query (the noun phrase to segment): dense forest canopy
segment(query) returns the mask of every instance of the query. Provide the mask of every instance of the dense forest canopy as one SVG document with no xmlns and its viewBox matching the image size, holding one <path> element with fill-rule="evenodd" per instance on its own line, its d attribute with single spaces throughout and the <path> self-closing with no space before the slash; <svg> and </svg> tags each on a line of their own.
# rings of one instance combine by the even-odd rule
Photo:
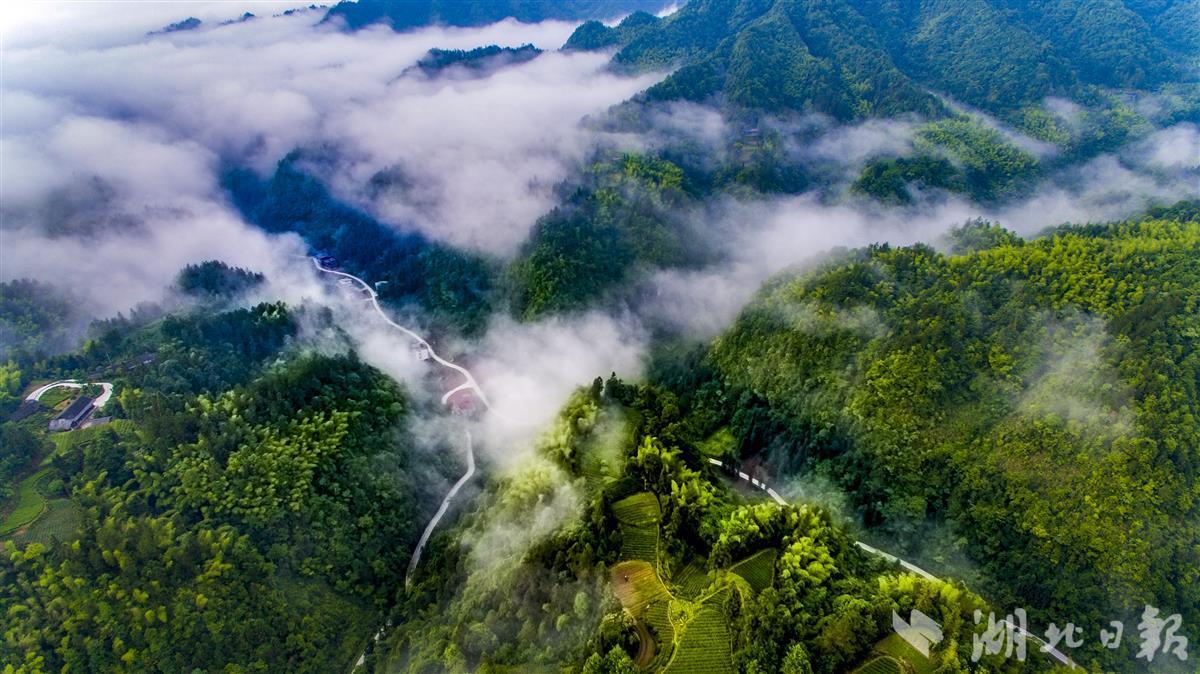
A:
<svg viewBox="0 0 1200 674">
<path fill-rule="evenodd" d="M 1110 225 L 1064 226 L 1029 241 L 981 220 L 951 231 L 945 248 L 876 246 L 847 252 L 810 271 L 773 280 L 727 332 L 702 351 L 662 345 L 645 384 L 600 378 L 576 394 L 526 458 L 508 466 L 486 464 L 486 488 L 450 526 L 437 529 L 413 585 L 405 590 L 404 574 L 420 523 L 436 501 L 417 466 L 413 401 L 388 378 L 351 354 L 323 356 L 304 336 L 330 317 L 320 309 L 268 304 L 216 313 L 203 311 L 113 328 L 77 352 L 8 370 L 15 384 L 72 375 L 116 380 L 115 421 L 64 444 L 45 435 L 46 412 L 3 424 L 5 489 L 12 494 L 31 480 L 49 512 L 9 534 L 3 564 L 4 654 L 21 671 L 238 666 L 237 671 L 329 671 L 353 660 L 378 624 L 392 626 L 366 662 L 385 671 L 515 671 L 531 665 L 591 673 L 702 667 L 709 671 L 841 672 L 869 666 L 912 666 L 923 657 L 892 635 L 892 611 L 932 615 L 948 636 L 930 656 L 941 672 L 972 671 L 975 613 L 1026 607 L 1035 628 L 1066 617 L 1085 629 L 1117 617 L 1133 624 L 1145 603 L 1182 613 L 1186 635 L 1196 622 L 1195 506 L 1187 498 L 1199 467 L 1200 360 L 1195 327 L 1200 309 L 1200 211 L 1183 203 Z M 713 462 L 779 481 L 793 474 L 825 477 L 850 495 L 851 519 L 810 504 L 778 505 Z M 955 558 L 977 564 L 971 587 L 914 576 L 855 546 L 858 520 L 875 541 L 955 578 Z M 1136 656 L 1133 641 L 1114 651 L 1090 642 L 1071 657 L 1092 667 L 1118 668 Z M 626 156 L 621 174 L 678 188 L 678 173 Z M 189 268 L 187 278 L 255 278 L 253 273 L 212 263 Z M 1030 660 L 987 659 L 994 671 L 1043 670 L 1051 664 L 1037 655 Z"/>
<path fill-rule="evenodd" d="M 294 342 L 298 321 L 313 321 L 281 305 L 262 305 L 212 316 L 173 317 L 108 344 L 103 359 L 93 350 L 49 362 L 36 372 L 69 374 L 153 349 L 154 360 L 119 375 L 118 422 L 104 426 L 55 452 L 35 444 L 31 457 L 44 465 L 40 488 L 51 498 L 53 512 L 5 543 L 0 601 L 6 609 L 2 661 L 20 671 L 139 671 L 201 668 L 216 671 L 331 671 L 349 662 L 401 583 L 421 507 L 417 499 L 423 491 L 410 464 L 412 442 L 405 429 L 411 405 L 393 381 L 350 355 L 316 356 Z M 2 425 L 8 453 L 44 434 L 45 413 Z"/>
<path fill-rule="evenodd" d="M 1081 97 L 1092 87 L 1154 90 L 1186 80 L 1195 98 L 1195 75 L 1188 75 L 1200 35 L 1200 9 L 1192 2 L 1141 3 L 1107 0 L 1082 6 L 1074 1 L 1040 2 L 1017 0 L 920 1 L 856 0 L 814 2 L 803 0 L 694 0 L 664 19 L 606 28 L 592 21 L 583 25 L 567 45 L 578 49 L 622 45 L 613 62 L 619 66 L 642 68 L 680 63 L 681 67 L 647 94 L 650 98 L 704 100 L 719 94 L 727 103 L 769 111 L 814 111 L 845 119 L 902 114 L 944 115 L 947 107 L 927 91 L 931 90 L 1001 117 L 1017 119 L 1023 109 L 1040 105 L 1046 96 Z"/>
<path fill-rule="evenodd" d="M 529 43 L 518 47 L 502 47 L 495 45 L 467 50 L 447 50 L 435 48 L 430 50 L 427 55 L 417 62 L 417 67 L 424 72 L 431 75 L 456 66 L 468 71 L 499 67 L 504 65 L 529 61 L 543 52 Z"/>
<path fill-rule="evenodd" d="M 26 279 L 17 279 L 0 283 L 0 358 L 8 358 L 20 352 L 31 354 L 52 354 L 68 348 L 73 342 L 80 327 L 80 313 L 72 303 L 72 299 L 53 286 Z"/>
<path fill-rule="evenodd" d="M 260 273 L 236 267 L 231 267 L 220 260 L 210 260 L 185 267 L 179 274 L 177 284 L 184 293 L 200 297 L 217 297 L 237 295 L 260 285 L 265 281 L 265 277 Z"/>
<path fill-rule="evenodd" d="M 1192 204 L 1176 219 L 1147 219 L 1108 225 L 1063 228 L 1028 242 L 987 223 L 974 223 L 952 234 L 957 254 L 946 255 L 924 245 L 858 250 L 814 272 L 774 282 L 711 349 L 712 395 L 741 400 L 730 421 L 744 456 L 760 455 L 781 468 L 825 474 L 845 487 L 865 522 L 889 532 L 916 554 L 932 559 L 958 550 L 982 568 L 988 594 L 1046 615 L 1072 614 L 1077 623 L 1099 624 L 1110 615 L 1131 614 L 1145 603 L 1177 607 L 1193 625 L 1200 600 L 1195 594 L 1197 514 L 1192 498 L 1200 448 L 1200 351 L 1195 328 L 1200 310 L 1200 221 Z M 930 523 L 952 529 L 953 550 L 937 550 Z"/>
</svg>

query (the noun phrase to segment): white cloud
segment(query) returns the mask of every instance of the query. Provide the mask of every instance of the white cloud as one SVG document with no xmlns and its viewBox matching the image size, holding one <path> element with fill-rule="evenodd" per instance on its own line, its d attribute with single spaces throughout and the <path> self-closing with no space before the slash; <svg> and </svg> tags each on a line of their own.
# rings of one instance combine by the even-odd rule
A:
<svg viewBox="0 0 1200 674">
<path fill-rule="evenodd" d="M 895 120 L 871 119 L 853 125 L 833 126 L 811 143 L 799 149 L 800 155 L 807 158 L 845 164 L 857 165 L 876 156 L 897 156 L 912 153 L 911 141 L 918 124 L 911 120 Z"/>
<path fill-rule="evenodd" d="M 143 29 L 194 15 L 211 22 L 244 11 L 241 6 L 153 4 L 136 20 L 112 22 L 104 12 L 49 7 L 55 23 L 83 30 L 79 43 L 47 31 L 40 42 L 28 36 L 4 52 L 4 185 L 6 227 L 12 230 L 16 216 L 76 181 L 98 176 L 125 198 L 139 218 L 144 208 L 206 193 L 209 201 L 222 201 L 214 176 L 220 161 L 234 158 L 266 171 L 298 145 L 333 149 L 333 172 L 323 176 L 339 196 L 368 208 L 386 221 L 459 246 L 505 255 L 513 253 L 535 220 L 553 205 L 553 189 L 584 156 L 595 138 L 579 121 L 645 87 L 653 78 L 619 78 L 604 72 L 602 54 L 550 54 L 478 79 L 432 79 L 408 70 L 430 47 L 467 48 L 488 44 L 515 45 L 529 43 L 552 49 L 563 43 L 575 26 L 561 21 L 531 25 L 508 21 L 479 29 L 432 28 L 402 35 L 380 27 L 348 34 L 314 24 L 318 17 L 307 13 L 145 38 Z M 366 193 L 361 188 L 384 169 L 405 175 L 405 188 Z M 52 279 L 66 270 L 5 260 L 3 277 L 34 273 Z M 172 260 L 181 256 L 169 254 L 154 259 Z"/>
<path fill-rule="evenodd" d="M 1147 166 L 1158 169 L 1173 170 L 1181 169 L 1194 171 L 1200 167 L 1200 129 L 1194 124 L 1185 122 L 1157 131 L 1133 146 L 1128 153 Z M 1196 182 L 1196 192 L 1200 195 L 1200 182 Z"/>
<path fill-rule="evenodd" d="M 486 417 L 487 432 L 483 435 L 493 454 L 502 455 L 530 447 L 532 441 L 555 417 L 570 394 L 596 377 L 615 372 L 620 376 L 634 378 L 641 374 L 647 336 L 636 321 L 595 313 L 573 317 L 551 318 L 528 324 L 518 324 L 505 317 L 497 317 L 474 355 L 470 367 L 486 390 L 498 392 L 492 398 L 494 413 Z"/>
<path fill-rule="evenodd" d="M 547 53 L 529 63 L 505 68 L 482 79 L 427 79 L 420 75 L 408 75 L 389 85 L 389 94 L 371 104 L 358 106 L 331 120 L 328 132 L 335 145 L 348 157 L 334 178 L 340 193 L 368 201 L 361 188 L 378 172 L 395 166 L 403 177 L 401 187 L 385 190 L 373 198 L 374 210 L 390 223 L 414 223 L 425 233 L 463 247 L 509 256 L 524 241 L 533 222 L 555 204 L 554 186 L 563 181 L 599 139 L 579 122 L 649 86 L 654 77 L 622 78 L 603 72 L 608 56 L 592 53 Z"/>
<path fill-rule="evenodd" d="M 899 245 L 938 241 L 947 230 L 977 216 L 994 221 L 1024 236 L 1034 236 L 1047 228 L 1064 223 L 1106 222 L 1134 216 L 1155 204 L 1166 204 L 1200 195 L 1195 169 L 1187 165 L 1188 144 L 1195 141 L 1195 126 L 1183 125 L 1152 135 L 1135 153 L 1157 172 L 1141 171 L 1114 155 L 1103 155 L 1054 177 L 1027 198 L 1000 207 L 981 207 L 956 197 L 910 208 L 887 208 L 855 199 L 831 204 L 812 194 L 747 201 L 728 199 L 694 216 L 707 222 L 706 228 L 722 241 L 729 257 L 724 264 L 700 270 L 661 270 L 648 279 L 638 314 L 646 320 L 689 331 L 701 336 L 713 336 L 729 325 L 766 279 L 786 269 L 811 264 L 824 258 L 833 247 L 855 248 L 878 242 Z"/>
<path fill-rule="evenodd" d="M 471 29 L 432 28 L 400 35 L 381 27 L 348 34 L 317 24 L 320 11 L 270 17 L 286 7 L 270 3 L 139 3 L 136 11 L 119 13 L 104 5 L 50 3 L 5 21 L 4 73 L 0 229 L 0 279 L 29 276 L 71 286 L 100 314 L 157 296 L 182 264 L 209 256 L 252 267 L 283 267 L 270 238 L 243 223 L 227 204 L 216 175 L 225 161 L 248 162 L 264 172 L 298 145 L 333 150 L 335 173 L 324 176 L 341 196 L 364 205 L 398 225 L 459 245 L 507 255 L 514 250 L 538 216 L 553 204 L 550 189 L 583 157 L 594 137 L 578 122 L 644 87 L 650 78 L 622 79 L 602 72 L 603 56 L 552 54 L 476 79 L 433 79 L 408 70 L 431 46 L 468 49 L 485 44 L 559 46 L 575 27 L 569 22 L 522 24 L 512 21 Z M 360 188 L 375 172 L 397 166 L 414 178 L 409 190 L 367 195 Z M 146 32 L 192 15 L 206 21 L 200 29 L 147 37 Z M 216 24 L 246 11 L 265 18 L 224 26 Z M 114 284 L 80 284 L 66 281 L 82 273 Z M 71 227 L 49 220 L 62 210 L 65 195 Z M 78 197 L 94 188 L 106 196 L 100 205 Z"/>
</svg>

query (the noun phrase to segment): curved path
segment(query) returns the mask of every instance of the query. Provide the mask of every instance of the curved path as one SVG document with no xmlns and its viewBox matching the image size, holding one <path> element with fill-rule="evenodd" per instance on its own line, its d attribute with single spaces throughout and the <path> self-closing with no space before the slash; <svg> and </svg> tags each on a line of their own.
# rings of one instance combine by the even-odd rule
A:
<svg viewBox="0 0 1200 674">
<path fill-rule="evenodd" d="M 473 475 L 475 471 L 472 444 L 472 437 L 469 430 L 465 430 L 468 466 L 467 470 L 446 494 L 439 508 L 423 532 L 412 556 L 406 574 L 405 583 L 407 588 L 411 586 L 411 577 L 419 562 L 423 549 L 436 526 L 448 509 L 451 501 L 458 492 Z"/>
<path fill-rule="evenodd" d="M 1070 658 L 1040 638 L 1019 625 L 1014 624 L 1005 619 L 996 623 L 1000 625 L 1006 625 L 1023 637 L 1040 645 L 1042 651 L 1064 665 L 1073 669 L 1077 666 Z M 929 580 L 940 581 L 940 579 L 927 571 L 905 560 L 880 550 L 861 541 L 856 540 L 855 544 L 860 548 L 869 553 L 883 558 L 892 563 L 897 563 L 903 568 Z M 781 505 L 788 505 L 787 501 L 765 483 L 715 458 L 709 458 L 708 462 L 713 465 L 728 470 L 739 478 L 766 492 L 777 503 Z"/>
<path fill-rule="evenodd" d="M 429 343 L 419 335 L 411 330 L 392 321 L 382 309 L 379 303 L 376 291 L 368 284 L 360 278 L 351 274 L 323 267 L 315 258 L 311 258 L 315 267 L 322 272 L 335 275 L 349 279 L 357 283 L 369 293 L 369 299 L 374 309 L 387 323 L 427 349 L 432 359 L 439 364 L 463 375 L 465 379 L 464 385 L 455 390 L 466 388 L 473 390 L 485 407 L 490 409 L 491 405 L 486 395 L 478 385 L 472 374 L 466 369 L 439 356 Z"/>
<path fill-rule="evenodd" d="M 446 404 L 454 393 L 464 390 L 472 390 L 486 408 L 491 409 L 489 400 L 469 370 L 442 358 L 423 337 L 390 319 L 379 304 L 377 292 L 362 279 L 351 274 L 323 267 L 316 258 L 310 258 L 318 271 L 348 279 L 356 283 L 369 294 L 369 300 L 375 311 L 385 322 L 427 349 L 432 360 L 463 375 L 464 382 L 446 393 L 442 398 L 442 403 Z M 474 474 L 475 468 L 472 437 L 469 430 L 465 430 L 467 457 L 467 470 L 446 494 L 439 508 L 425 529 L 411 557 L 405 580 L 406 589 L 411 585 L 411 577 L 418 564 L 424 547 L 440 520 L 448 510 L 451 500 Z M 365 664 L 366 647 L 354 663 L 355 669 Z M 384 631 L 383 627 L 372 637 L 375 642 L 379 641 Z"/>
<path fill-rule="evenodd" d="M 634 658 L 634 665 L 644 668 L 650 664 L 656 655 L 655 642 L 643 621 L 640 619 L 634 623 L 634 627 L 639 639 L 639 645 L 637 653 Z"/>
<path fill-rule="evenodd" d="M 26 398 L 27 401 L 37 401 L 48 391 L 54 388 L 65 387 L 79 389 L 89 385 L 98 385 L 103 389 L 101 395 L 96 398 L 93 402 L 93 406 L 97 409 L 103 408 L 111 397 L 113 392 L 113 384 L 108 382 L 98 382 L 82 383 L 77 380 L 72 379 L 53 382 L 40 387 L 29 394 Z"/>
<path fill-rule="evenodd" d="M 492 408 L 489 401 L 470 371 L 439 356 L 429 343 L 419 335 L 411 330 L 392 321 L 381 308 L 375 290 L 362 279 L 351 274 L 323 267 L 315 258 L 311 258 L 315 266 L 319 271 L 349 279 L 357 283 L 369 293 L 370 301 L 374 309 L 389 325 L 405 334 L 427 350 L 432 360 L 463 375 L 464 379 L 463 383 L 445 393 L 441 399 L 442 404 L 447 404 L 454 393 L 464 390 L 472 390 L 485 407 Z M 473 476 L 475 469 L 472 438 L 469 430 L 466 430 L 467 470 L 452 487 L 445 496 L 439 508 L 425 529 L 412 555 L 406 574 L 406 587 L 411 586 L 411 577 L 419 562 L 424 547 L 436 526 L 447 510 L 451 501 L 468 480 Z"/>
</svg>

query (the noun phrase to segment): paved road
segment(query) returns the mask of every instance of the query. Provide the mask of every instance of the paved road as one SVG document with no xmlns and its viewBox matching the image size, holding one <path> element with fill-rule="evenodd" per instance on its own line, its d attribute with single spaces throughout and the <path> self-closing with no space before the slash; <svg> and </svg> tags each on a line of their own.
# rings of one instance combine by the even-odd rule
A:
<svg viewBox="0 0 1200 674">
<path fill-rule="evenodd" d="M 113 383 L 103 382 L 82 383 L 72 379 L 73 380 L 63 380 L 50 383 L 36 389 L 26 397 L 26 400 L 31 401 L 39 400 L 46 392 L 54 388 L 61 387 L 67 387 L 77 389 L 90 385 L 97 385 L 102 387 L 102 394 L 94 400 L 93 404 L 96 409 L 102 409 L 111 397 L 113 392 Z"/>
<path fill-rule="evenodd" d="M 376 312 L 390 325 L 403 333 L 426 349 L 434 361 L 463 375 L 464 379 L 463 383 L 445 393 L 440 401 L 446 405 L 453 394 L 463 390 L 471 390 L 485 406 L 490 409 L 490 403 L 470 371 L 439 356 L 429 343 L 419 335 L 411 330 L 392 321 L 382 309 L 377 298 L 377 294 L 372 287 L 360 278 L 351 274 L 323 267 L 316 259 L 312 258 L 313 263 L 319 271 L 353 280 L 369 293 L 370 302 Z M 475 469 L 472 438 L 468 429 L 466 435 L 466 450 L 468 466 L 466 471 L 449 491 L 443 500 L 440 507 L 425 529 L 412 556 L 406 575 L 406 587 L 411 584 L 411 576 L 418 564 L 424 547 L 433 530 L 447 510 L 451 501 L 465 483 L 473 476 Z"/>
<path fill-rule="evenodd" d="M 436 526 L 448 509 L 451 501 L 458 492 L 473 475 L 475 471 L 475 465 L 472 446 L 472 437 L 469 430 L 465 430 L 466 450 L 468 465 L 467 470 L 446 494 L 438 510 L 425 529 L 414 551 L 408 567 L 405 580 L 406 588 L 411 586 L 411 577 L 419 562 L 423 549 Z"/>
<path fill-rule="evenodd" d="M 1018 625 L 1013 624 L 1006 620 L 1000 620 L 998 624 L 1010 626 L 1013 631 L 1027 639 L 1040 645 L 1042 652 L 1046 653 L 1065 666 L 1075 668 L 1075 663 L 1067 656 L 1055 648 L 1051 647 L 1047 642 Z M 869 553 L 883 558 L 893 563 L 897 563 L 903 568 L 929 580 L 940 581 L 936 576 L 910 562 L 878 549 L 861 541 L 854 541 L 858 547 Z M 774 501 L 781 505 L 788 505 L 787 501 L 765 483 L 715 458 L 709 458 L 709 463 L 727 470 L 734 474 L 739 478 L 768 493 Z"/>
<path fill-rule="evenodd" d="M 439 364 L 463 375 L 465 379 L 465 387 L 473 391 L 484 406 L 490 409 L 491 405 L 485 393 L 478 385 L 475 379 L 469 370 L 439 356 L 429 343 L 419 335 L 411 330 L 392 321 L 382 309 L 378 301 L 377 294 L 373 288 L 359 277 L 343 272 L 323 267 L 316 259 L 312 258 L 313 263 L 319 271 L 349 279 L 359 284 L 363 289 L 369 293 L 369 300 L 374 309 L 384 321 L 427 349 L 432 359 Z"/>
<path fill-rule="evenodd" d="M 464 390 L 471 390 L 486 408 L 491 409 L 490 402 L 469 370 L 442 358 L 425 339 L 410 329 L 396 323 L 388 317 L 379 304 L 377 294 L 373 288 L 362 279 L 351 274 L 323 267 L 315 258 L 310 258 L 317 269 L 321 272 L 346 278 L 356 283 L 369 294 L 369 301 L 377 314 L 388 324 L 425 348 L 436 363 L 460 373 L 464 378 L 463 383 L 447 392 L 442 398 L 442 403 L 447 404 L 454 393 Z M 447 511 L 452 500 L 474 474 L 475 468 L 472 437 L 469 430 L 464 429 L 466 440 L 467 470 L 446 494 L 438 510 L 430 521 L 422 534 L 410 560 L 405 579 L 406 587 L 410 587 L 412 574 L 418 565 L 423 549 L 436 526 Z M 365 662 L 366 648 L 355 661 L 354 669 L 362 666 Z M 383 627 L 372 637 L 375 642 L 379 641 L 384 631 Z"/>
</svg>

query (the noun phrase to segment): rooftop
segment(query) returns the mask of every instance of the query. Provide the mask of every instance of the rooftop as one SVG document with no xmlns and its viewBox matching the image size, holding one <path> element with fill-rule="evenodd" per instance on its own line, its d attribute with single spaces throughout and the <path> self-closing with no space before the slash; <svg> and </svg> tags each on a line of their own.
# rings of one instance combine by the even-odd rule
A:
<svg viewBox="0 0 1200 674">
<path fill-rule="evenodd" d="M 75 400 L 61 413 L 55 419 L 75 419 L 91 407 L 93 403 L 93 399 L 87 396 L 81 396 Z"/>
</svg>

